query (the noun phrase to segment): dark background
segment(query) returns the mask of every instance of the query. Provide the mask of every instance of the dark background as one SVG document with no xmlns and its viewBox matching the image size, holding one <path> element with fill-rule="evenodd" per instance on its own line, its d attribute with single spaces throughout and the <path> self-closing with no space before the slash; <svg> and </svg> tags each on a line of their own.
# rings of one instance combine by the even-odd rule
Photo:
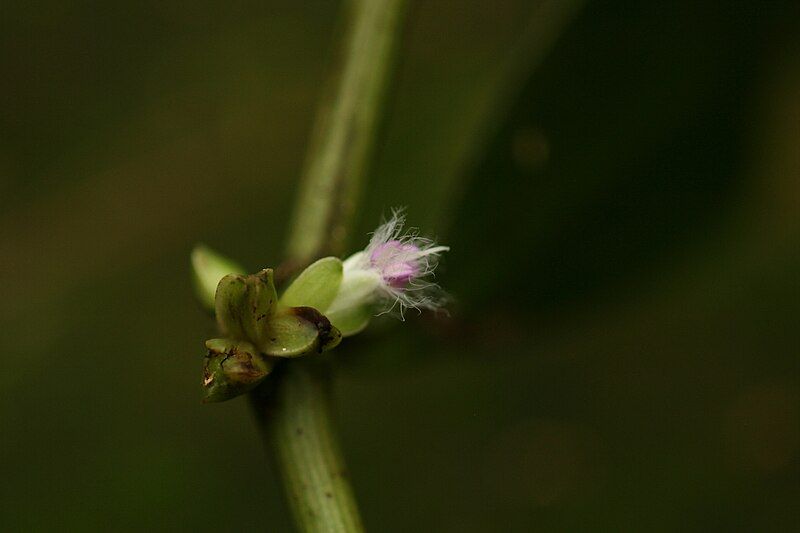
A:
<svg viewBox="0 0 800 533">
<path fill-rule="evenodd" d="M 366 524 L 372 531 L 797 531 L 800 519 L 800 15 L 797 2 L 594 1 L 574 13 L 566 2 L 426 0 L 412 3 L 353 248 L 392 206 L 407 205 L 410 222 L 452 246 L 437 278 L 456 298 L 449 320 L 411 316 L 405 324 L 384 317 L 336 350 L 336 411 L 341 437 Z M 205 242 L 255 269 L 278 264 L 320 88 L 335 51 L 338 2 L 13 2 L 3 6 L 0 21 L 0 358 L 0 520 L 7 531 L 166 530 L 225 531 L 290 529 L 288 511 L 244 399 L 217 405 L 200 404 L 201 343 L 215 331 L 192 298 L 187 256 L 195 242 Z"/>
</svg>

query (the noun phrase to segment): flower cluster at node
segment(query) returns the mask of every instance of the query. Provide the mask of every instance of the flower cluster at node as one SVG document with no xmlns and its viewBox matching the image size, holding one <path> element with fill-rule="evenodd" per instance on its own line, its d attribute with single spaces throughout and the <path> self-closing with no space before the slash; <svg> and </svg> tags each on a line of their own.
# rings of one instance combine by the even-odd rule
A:
<svg viewBox="0 0 800 533">
<path fill-rule="evenodd" d="M 366 248 L 343 261 L 333 256 L 320 258 L 301 271 L 279 297 L 275 287 L 273 269 L 267 269 L 248 275 L 235 263 L 204 246 L 198 246 L 192 253 L 193 277 L 197 294 L 202 304 L 215 315 L 221 337 L 207 340 L 203 374 L 204 402 L 224 401 L 254 389 L 262 382 L 280 360 L 321 353 L 333 349 L 342 339 L 362 332 L 375 315 L 396 311 L 401 320 L 406 309 L 437 309 L 445 303 L 446 295 L 432 280 L 440 255 L 449 249 L 419 235 L 416 229 L 404 231 L 405 216 L 401 210 L 394 210 L 391 218 L 376 229 Z"/>
</svg>

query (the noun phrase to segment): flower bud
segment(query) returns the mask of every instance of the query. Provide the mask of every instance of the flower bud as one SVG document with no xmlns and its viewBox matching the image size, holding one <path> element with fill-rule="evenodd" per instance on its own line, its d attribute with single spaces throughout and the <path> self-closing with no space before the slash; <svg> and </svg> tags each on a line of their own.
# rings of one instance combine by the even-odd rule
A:
<svg viewBox="0 0 800 533">
<path fill-rule="evenodd" d="M 280 357 L 295 357 L 332 348 L 337 345 L 341 337 L 339 331 L 317 310 L 307 305 L 290 307 L 277 303 L 272 270 L 266 269 L 251 276 L 227 275 L 220 281 L 216 296 L 216 315 L 219 327 L 226 337 L 248 341 L 264 354 Z M 287 295 L 290 302 L 308 302 L 323 305 L 325 299 L 332 300 L 338 287 L 337 274 L 341 275 L 341 261 L 323 261 L 308 274 Z M 333 283 L 333 291 L 328 287 L 327 280 Z"/>
<path fill-rule="evenodd" d="M 242 394 L 252 389 L 268 375 L 272 368 L 272 362 L 267 358 L 262 356 L 254 346 L 246 341 L 238 341 L 227 339 L 212 339 L 206 342 L 208 353 L 205 359 L 203 384 L 204 390 L 204 402 L 218 402 L 227 400 Z"/>
<path fill-rule="evenodd" d="M 259 347 L 268 339 L 267 325 L 277 306 L 277 298 L 273 282 L 273 270 L 265 269 L 256 274 L 247 276 L 235 275 L 227 275 L 219 283 L 217 288 L 215 305 L 217 322 L 223 334 L 229 338 L 247 340 Z"/>
</svg>

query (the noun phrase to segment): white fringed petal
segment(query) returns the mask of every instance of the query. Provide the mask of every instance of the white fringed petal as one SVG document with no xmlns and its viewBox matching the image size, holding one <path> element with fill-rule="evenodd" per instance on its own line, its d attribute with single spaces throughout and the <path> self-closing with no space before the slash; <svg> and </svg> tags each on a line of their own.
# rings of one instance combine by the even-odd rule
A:
<svg viewBox="0 0 800 533">
<path fill-rule="evenodd" d="M 447 246 L 436 245 L 433 241 L 419 236 L 417 231 L 412 229 L 404 233 L 405 214 L 400 210 L 395 210 L 390 219 L 379 226 L 374 232 L 366 249 L 352 255 L 343 262 L 343 278 L 337 297 L 328 309 L 328 313 L 342 313 L 352 309 L 377 302 L 382 303 L 383 309 L 380 314 L 398 310 L 401 319 L 405 310 L 412 308 L 418 310 L 440 308 L 448 298 L 438 285 L 430 281 L 441 253 L 450 250 Z"/>
</svg>

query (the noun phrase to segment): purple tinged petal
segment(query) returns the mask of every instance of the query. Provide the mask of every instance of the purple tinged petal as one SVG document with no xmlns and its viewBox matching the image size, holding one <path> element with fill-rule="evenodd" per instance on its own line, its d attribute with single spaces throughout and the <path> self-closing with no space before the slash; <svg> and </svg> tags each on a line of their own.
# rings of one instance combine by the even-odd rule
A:
<svg viewBox="0 0 800 533">
<path fill-rule="evenodd" d="M 379 270 L 385 282 L 392 287 L 399 289 L 406 287 L 411 280 L 420 275 L 421 271 L 418 254 L 420 250 L 417 246 L 397 240 L 391 240 L 375 247 L 370 256 L 370 262 L 373 267 Z"/>
</svg>

